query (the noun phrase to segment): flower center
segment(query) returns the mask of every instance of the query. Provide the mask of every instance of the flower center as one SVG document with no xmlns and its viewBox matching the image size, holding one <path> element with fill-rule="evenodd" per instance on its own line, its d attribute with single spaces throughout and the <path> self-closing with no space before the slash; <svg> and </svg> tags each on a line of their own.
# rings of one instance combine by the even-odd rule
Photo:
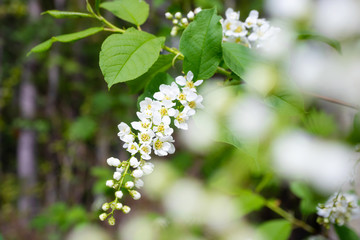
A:
<svg viewBox="0 0 360 240">
<path fill-rule="evenodd" d="M 162 117 L 168 115 L 168 112 L 166 108 L 164 107 L 162 107 L 160 111 L 160 113 Z"/>
<path fill-rule="evenodd" d="M 150 140 L 150 136 L 149 135 L 145 133 L 146 134 L 141 134 L 141 140 L 144 142 L 146 142 Z"/>
<path fill-rule="evenodd" d="M 186 100 L 186 97 L 184 93 L 180 93 L 179 96 L 179 100 L 182 100 L 180 101 Z"/>
<path fill-rule="evenodd" d="M 192 102 L 188 102 L 190 103 L 188 104 L 190 108 L 195 108 L 196 106 L 196 105 L 195 101 L 190 101 Z"/>
<path fill-rule="evenodd" d="M 234 32 L 239 33 L 243 31 L 243 28 L 240 26 L 238 26 L 235 30 Z"/>
<path fill-rule="evenodd" d="M 194 88 L 194 83 L 191 81 L 187 81 L 186 83 L 186 87 L 190 88 Z"/>
<path fill-rule="evenodd" d="M 163 144 L 163 142 L 162 142 L 158 139 L 155 143 L 155 149 L 158 150 L 162 148 Z"/>
</svg>

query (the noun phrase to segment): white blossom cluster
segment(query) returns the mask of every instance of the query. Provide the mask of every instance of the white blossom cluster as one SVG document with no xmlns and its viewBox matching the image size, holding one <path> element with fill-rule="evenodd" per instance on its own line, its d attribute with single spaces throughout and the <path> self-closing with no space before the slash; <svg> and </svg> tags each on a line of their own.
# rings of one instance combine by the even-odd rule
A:
<svg viewBox="0 0 360 240">
<path fill-rule="evenodd" d="M 358 204 L 358 199 L 355 194 L 341 193 L 336 193 L 330 197 L 325 204 L 319 204 L 317 208 L 317 214 L 319 215 L 318 222 L 323 225 L 327 226 L 331 223 L 332 224 L 336 224 L 340 226 L 343 225 L 356 215 L 360 214 L 360 208 Z"/>
<path fill-rule="evenodd" d="M 165 13 L 165 17 L 170 20 L 172 20 L 173 26 L 170 33 L 171 36 L 176 36 L 180 31 L 185 29 L 189 24 L 189 22 L 193 21 L 195 17 L 195 15 L 199 13 L 202 9 L 199 7 L 193 11 L 189 11 L 186 16 L 184 18 L 181 12 L 176 12 L 174 15 L 169 12 L 167 12 Z"/>
<path fill-rule="evenodd" d="M 226 19 L 220 19 L 223 29 L 223 41 L 228 42 L 233 42 L 238 43 L 250 48 L 254 47 L 258 48 L 262 46 L 263 41 L 265 41 L 275 35 L 280 29 L 276 27 L 271 26 L 267 20 L 263 18 L 259 18 L 259 14 L 257 10 L 252 10 L 249 15 L 244 22 L 240 21 L 240 11 L 235 12 L 232 8 L 228 8 L 225 13 Z"/>
<path fill-rule="evenodd" d="M 135 121 L 131 123 L 131 127 L 123 122 L 118 125 L 120 140 L 124 142 L 123 146 L 131 155 L 130 159 L 123 161 L 112 157 L 107 160 L 108 165 L 116 168 L 112 179 L 106 182 L 107 186 L 116 190 L 115 195 L 115 200 L 109 203 L 104 203 L 102 208 L 105 212 L 98 217 L 103 221 L 111 216 L 108 220 L 110 225 L 114 225 L 115 221 L 113 214 L 115 210 L 122 210 L 125 214 L 130 212 L 130 207 L 122 204 L 120 200 L 123 196 L 122 188 L 129 192 L 130 196 L 135 200 L 141 199 L 141 194 L 135 189 L 140 189 L 144 184 L 141 177 L 152 173 L 154 166 L 150 161 L 152 152 L 158 156 L 166 156 L 175 152 L 174 141 L 172 135 L 174 131 L 172 125 L 180 129 L 187 130 L 188 126 L 187 122 L 189 118 L 195 114 L 195 109 L 204 107 L 202 106 L 203 97 L 197 93 L 196 87 L 204 81 L 202 80 L 193 81 L 193 74 L 190 70 L 186 76 L 179 76 L 169 85 L 162 84 L 159 88 L 160 91 L 155 93 L 152 98 L 146 98 L 140 102 L 140 111 L 136 113 L 140 121 Z M 124 184 L 125 175 L 129 175 L 131 179 Z"/>
</svg>

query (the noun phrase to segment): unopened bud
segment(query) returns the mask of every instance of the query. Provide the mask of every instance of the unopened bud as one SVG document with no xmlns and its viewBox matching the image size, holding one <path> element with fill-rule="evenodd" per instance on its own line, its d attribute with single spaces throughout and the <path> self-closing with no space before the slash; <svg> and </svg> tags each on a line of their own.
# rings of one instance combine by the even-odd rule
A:
<svg viewBox="0 0 360 240">
<path fill-rule="evenodd" d="M 195 15 L 193 11 L 191 11 L 187 14 L 187 18 L 190 20 L 193 20 Z"/>
<path fill-rule="evenodd" d="M 170 12 L 166 12 L 165 15 L 166 18 L 170 20 L 174 17 L 173 16 Z"/>
<path fill-rule="evenodd" d="M 124 205 L 122 208 L 123 213 L 128 214 L 131 210 L 132 209 L 128 206 Z"/>
<path fill-rule="evenodd" d="M 111 226 L 115 225 L 115 219 L 112 215 L 112 217 L 108 219 L 109 226 L 110 224 Z"/>
<path fill-rule="evenodd" d="M 110 207 L 109 203 L 105 203 L 102 205 L 102 209 L 105 211 L 107 211 Z"/>
<path fill-rule="evenodd" d="M 176 14 L 175 12 L 175 18 L 180 19 L 182 18 L 182 16 L 181 12 L 177 12 Z"/>
<path fill-rule="evenodd" d="M 103 213 L 99 215 L 99 219 L 102 221 L 103 221 L 107 218 L 107 214 L 105 213 Z"/>
</svg>

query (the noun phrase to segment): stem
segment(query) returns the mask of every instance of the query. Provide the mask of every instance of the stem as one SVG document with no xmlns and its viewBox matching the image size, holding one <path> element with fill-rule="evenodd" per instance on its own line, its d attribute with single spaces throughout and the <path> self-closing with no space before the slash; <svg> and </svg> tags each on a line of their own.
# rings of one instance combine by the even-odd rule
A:
<svg viewBox="0 0 360 240">
<path fill-rule="evenodd" d="M 112 31 L 117 32 L 123 33 L 126 31 L 124 30 L 119 28 L 114 25 L 108 21 L 103 17 L 99 15 L 95 15 L 95 16 L 98 20 L 102 22 L 106 25 L 112 29 Z M 109 31 L 109 29 L 106 30 Z"/>
<path fill-rule="evenodd" d="M 337 104 L 343 106 L 351 108 L 357 110 L 359 110 L 359 107 L 342 101 L 340 100 L 335 99 L 324 96 L 323 96 L 316 94 L 308 92 L 303 92 L 303 94 L 311 96 L 325 101 Z"/>
<path fill-rule="evenodd" d="M 287 220 L 294 225 L 298 227 L 302 228 L 308 232 L 313 233 L 315 232 L 315 229 L 301 220 L 297 219 L 291 214 L 287 212 L 278 206 L 276 204 L 274 201 L 266 201 L 265 204 L 266 208 L 267 207 L 282 217 Z"/>
</svg>

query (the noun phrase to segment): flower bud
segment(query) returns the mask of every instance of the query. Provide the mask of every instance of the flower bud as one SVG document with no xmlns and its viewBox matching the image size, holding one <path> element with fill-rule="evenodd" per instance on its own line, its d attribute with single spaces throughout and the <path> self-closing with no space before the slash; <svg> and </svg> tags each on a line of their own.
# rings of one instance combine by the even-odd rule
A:
<svg viewBox="0 0 360 240">
<path fill-rule="evenodd" d="M 199 7 L 195 9 L 194 12 L 196 14 L 197 14 L 203 10 L 201 9 L 203 8 Z"/>
<path fill-rule="evenodd" d="M 190 20 L 193 20 L 195 15 L 193 11 L 191 11 L 187 14 L 187 18 Z"/>
<path fill-rule="evenodd" d="M 174 17 L 173 16 L 170 12 L 166 12 L 165 15 L 166 18 L 170 20 Z"/>
<path fill-rule="evenodd" d="M 180 19 L 182 18 L 182 16 L 181 12 L 176 12 L 175 14 L 175 18 Z"/>
<path fill-rule="evenodd" d="M 119 181 L 121 177 L 121 173 L 119 172 L 114 172 L 113 177 L 115 180 Z"/>
<path fill-rule="evenodd" d="M 136 190 L 132 190 L 131 192 L 130 190 L 130 194 L 134 200 L 139 200 L 141 198 L 141 194 L 137 191 Z"/>
<path fill-rule="evenodd" d="M 129 181 L 125 183 L 125 188 L 130 189 L 134 187 L 134 183 L 135 182 Z"/>
<path fill-rule="evenodd" d="M 119 159 L 112 157 L 111 157 L 107 159 L 107 163 L 109 166 L 113 166 L 115 167 L 119 166 L 121 162 L 120 161 Z"/>
<path fill-rule="evenodd" d="M 186 18 L 182 18 L 181 21 L 182 24 L 187 25 L 188 25 L 188 19 Z"/>
<path fill-rule="evenodd" d="M 175 19 L 171 22 L 175 25 L 176 25 L 180 22 L 176 19 Z"/>
<path fill-rule="evenodd" d="M 110 180 L 106 181 L 106 186 L 111 187 L 115 186 L 114 185 L 114 181 L 113 180 Z"/>
<path fill-rule="evenodd" d="M 175 36 L 177 35 L 178 31 L 178 27 L 174 26 L 171 31 L 170 34 L 170 35 L 174 37 Z"/>
<path fill-rule="evenodd" d="M 123 207 L 122 203 L 116 203 L 115 208 L 115 209 L 119 210 Z"/>
<path fill-rule="evenodd" d="M 140 162 L 136 159 L 138 158 L 132 157 L 131 157 L 129 162 L 131 167 L 136 168 L 140 165 Z"/>
<path fill-rule="evenodd" d="M 126 205 L 125 204 L 122 208 L 123 213 L 128 214 L 131 210 L 132 209 L 128 206 Z"/>
<path fill-rule="evenodd" d="M 111 226 L 115 225 L 115 219 L 112 215 L 112 217 L 108 219 L 109 226 L 110 224 Z"/>
<path fill-rule="evenodd" d="M 145 185 L 144 184 L 143 180 L 139 179 L 137 179 L 136 178 L 135 183 L 136 188 L 141 188 Z"/>
<path fill-rule="evenodd" d="M 103 221 L 107 218 L 107 214 L 105 213 L 103 213 L 99 215 L 99 219 L 102 221 Z"/>
<path fill-rule="evenodd" d="M 132 172 L 132 176 L 136 178 L 138 178 L 142 177 L 144 173 L 143 172 L 141 169 L 136 169 Z"/>
<path fill-rule="evenodd" d="M 105 211 L 107 211 L 110 207 L 109 203 L 105 203 L 102 205 L 102 209 Z"/>
<path fill-rule="evenodd" d="M 117 198 L 121 199 L 123 196 L 123 195 L 122 191 L 116 191 L 115 194 L 116 198 Z"/>
</svg>

